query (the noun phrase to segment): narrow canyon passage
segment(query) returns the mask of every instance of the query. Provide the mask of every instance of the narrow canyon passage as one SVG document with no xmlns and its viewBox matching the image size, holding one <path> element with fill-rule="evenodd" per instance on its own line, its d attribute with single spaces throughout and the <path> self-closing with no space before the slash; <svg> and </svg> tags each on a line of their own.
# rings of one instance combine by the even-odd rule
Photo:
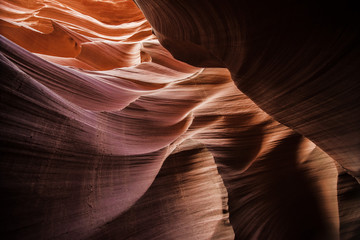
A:
<svg viewBox="0 0 360 240">
<path fill-rule="evenodd" d="M 357 17 L 344 4 L 338 7 L 339 13 L 349 15 L 340 22 L 333 23 L 333 5 L 318 12 L 318 6 L 305 3 L 288 6 L 282 2 L 260 6 L 234 1 L 131 1 L 127 0 L 101 1 L 89 0 L 79 1 L 57 0 L 45 1 L 5 0 L 0 3 L 1 94 L 0 175 L 2 213 L 0 239 L 296 239 L 356 239 L 360 238 L 359 131 L 359 36 Z M 279 25 L 270 35 L 275 23 Z"/>
</svg>

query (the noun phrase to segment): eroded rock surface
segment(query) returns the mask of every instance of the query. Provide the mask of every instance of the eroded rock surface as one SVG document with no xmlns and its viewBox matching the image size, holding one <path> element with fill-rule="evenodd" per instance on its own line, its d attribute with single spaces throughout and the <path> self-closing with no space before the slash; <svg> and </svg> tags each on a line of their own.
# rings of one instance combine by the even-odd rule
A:
<svg viewBox="0 0 360 240">
<path fill-rule="evenodd" d="M 0 171 L 2 198 L 1 235 L 8 239 L 235 239 L 343 239 L 356 239 L 359 233 L 360 209 L 358 176 L 359 122 L 358 39 L 354 29 L 355 23 L 345 25 L 356 16 L 351 15 L 331 27 L 329 20 L 334 16 L 325 10 L 314 21 L 316 7 L 308 9 L 306 4 L 297 7 L 280 5 L 259 6 L 229 1 L 157 1 L 124 1 L 19 1 L 2 1 L 0 26 L 1 38 L 1 152 Z"/>
</svg>

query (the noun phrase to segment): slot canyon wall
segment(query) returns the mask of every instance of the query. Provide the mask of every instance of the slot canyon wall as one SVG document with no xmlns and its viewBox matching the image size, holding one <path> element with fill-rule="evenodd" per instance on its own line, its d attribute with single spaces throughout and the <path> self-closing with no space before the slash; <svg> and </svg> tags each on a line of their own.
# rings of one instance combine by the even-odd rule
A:
<svg viewBox="0 0 360 240">
<path fill-rule="evenodd" d="M 360 44 L 359 9 L 355 1 L 342 1 L 337 3 L 297 1 L 254 2 L 250 1 L 130 0 L 99 1 L 93 0 L 5 0 L 0 2 L 1 64 L 1 133 L 0 137 L 1 239 L 286 239 L 360 239 Z"/>
</svg>

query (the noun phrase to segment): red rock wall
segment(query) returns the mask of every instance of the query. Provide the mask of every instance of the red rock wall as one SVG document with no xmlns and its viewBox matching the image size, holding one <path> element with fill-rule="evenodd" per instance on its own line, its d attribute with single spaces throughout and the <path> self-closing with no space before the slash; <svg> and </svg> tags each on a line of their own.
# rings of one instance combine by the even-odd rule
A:
<svg viewBox="0 0 360 240">
<path fill-rule="evenodd" d="M 353 18 L 351 14 L 330 31 L 328 25 L 332 15 L 320 14 L 314 27 L 309 28 L 312 19 L 299 23 L 307 6 L 292 7 L 239 5 L 229 1 L 136 1 L 71 1 L 1 1 L 1 98 L 0 173 L 2 198 L 1 235 L 5 239 L 235 239 L 340 239 L 356 239 L 359 233 L 359 186 L 357 182 L 359 130 L 358 125 L 358 90 L 356 62 L 358 58 L 354 23 L 345 29 L 343 25 Z M 340 32 L 331 38 L 327 34 Z M 281 21 L 280 27 L 273 29 Z"/>
</svg>

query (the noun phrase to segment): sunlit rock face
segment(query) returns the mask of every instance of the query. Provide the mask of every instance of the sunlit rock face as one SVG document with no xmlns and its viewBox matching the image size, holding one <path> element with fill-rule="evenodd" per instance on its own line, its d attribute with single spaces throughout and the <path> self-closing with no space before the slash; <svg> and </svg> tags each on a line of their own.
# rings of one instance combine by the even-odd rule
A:
<svg viewBox="0 0 360 240">
<path fill-rule="evenodd" d="M 344 5 L 320 9 L 302 2 L 294 5 L 275 4 L 262 6 L 228 1 L 125 1 L 20 1 L 1 1 L 1 125 L 0 146 L 1 150 L 0 173 L 1 183 L 1 239 L 346 239 L 358 239 L 360 232 L 360 189 L 355 177 L 359 177 L 359 57 L 359 31 L 355 5 Z"/>
</svg>

